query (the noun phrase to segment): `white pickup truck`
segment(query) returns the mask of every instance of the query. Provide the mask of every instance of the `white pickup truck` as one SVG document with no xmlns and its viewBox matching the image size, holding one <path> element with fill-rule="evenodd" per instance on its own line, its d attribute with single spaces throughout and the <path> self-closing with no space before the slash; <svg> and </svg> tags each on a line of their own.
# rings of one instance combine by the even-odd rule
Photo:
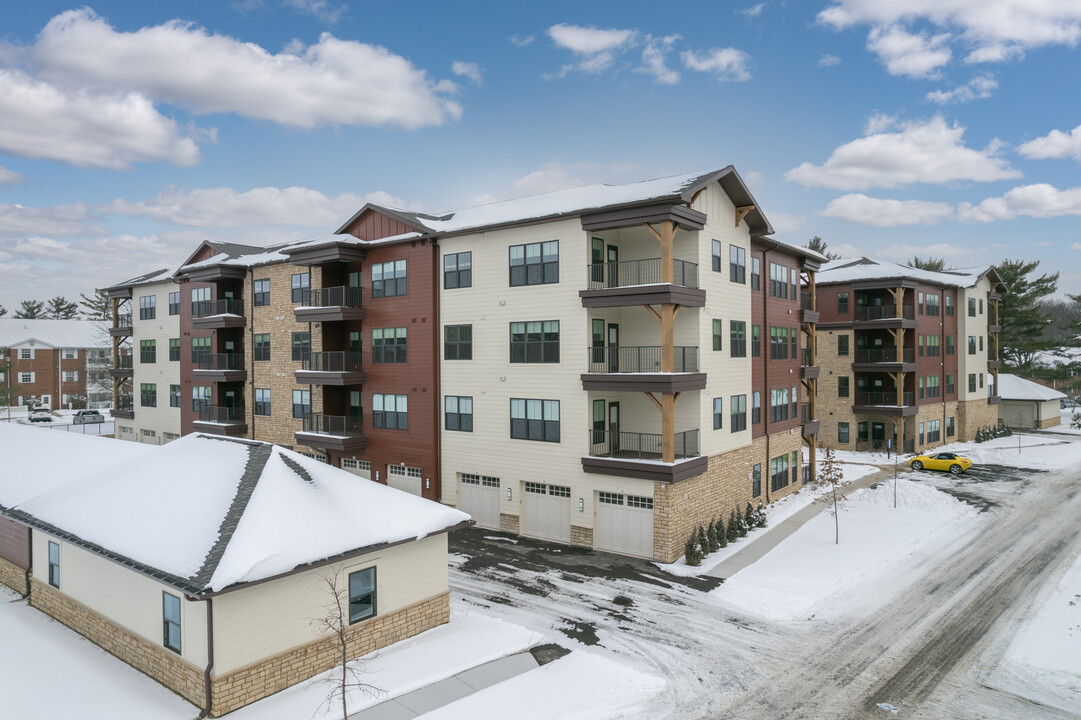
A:
<svg viewBox="0 0 1081 720">
<path fill-rule="evenodd" d="M 104 419 L 100 412 L 96 410 L 78 410 L 73 417 L 73 424 L 87 424 L 100 423 L 104 422 Z"/>
</svg>

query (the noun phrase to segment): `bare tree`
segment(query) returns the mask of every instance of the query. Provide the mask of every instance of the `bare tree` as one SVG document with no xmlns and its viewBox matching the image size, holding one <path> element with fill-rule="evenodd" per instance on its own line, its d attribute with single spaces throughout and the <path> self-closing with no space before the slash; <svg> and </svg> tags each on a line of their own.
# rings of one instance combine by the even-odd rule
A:
<svg viewBox="0 0 1081 720">
<path fill-rule="evenodd" d="M 828 505 L 828 510 L 833 516 L 835 520 L 835 544 L 839 544 L 839 512 L 846 498 L 843 494 L 838 495 L 838 488 L 843 482 L 843 473 L 836 460 L 832 448 L 827 448 L 825 452 L 825 458 L 818 469 L 817 476 L 817 482 L 828 487 L 828 492 L 814 501 Z"/>
<path fill-rule="evenodd" d="M 341 586 L 341 566 L 337 566 L 320 575 L 321 583 L 329 596 L 325 615 L 312 621 L 313 625 L 333 636 L 336 651 L 340 654 L 337 671 L 326 678 L 327 694 L 316 710 L 316 714 L 325 708 L 327 713 L 340 701 L 343 720 L 348 720 L 347 696 L 354 689 L 373 696 L 384 694 L 385 690 L 364 681 L 363 677 L 366 672 L 367 660 L 351 659 L 349 649 L 351 637 L 355 643 L 356 633 L 351 631 L 349 588 Z"/>
</svg>

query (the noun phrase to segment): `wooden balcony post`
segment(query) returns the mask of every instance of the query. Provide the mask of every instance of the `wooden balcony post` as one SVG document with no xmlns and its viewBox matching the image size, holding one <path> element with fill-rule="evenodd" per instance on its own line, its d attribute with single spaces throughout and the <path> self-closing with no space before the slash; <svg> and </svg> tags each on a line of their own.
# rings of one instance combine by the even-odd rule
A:
<svg viewBox="0 0 1081 720">
<path fill-rule="evenodd" d="M 675 443 L 674 439 L 675 431 L 674 413 L 675 405 L 675 395 L 671 393 L 664 393 L 662 396 L 662 406 L 661 410 L 662 418 L 662 461 L 670 463 L 675 461 Z"/>
</svg>

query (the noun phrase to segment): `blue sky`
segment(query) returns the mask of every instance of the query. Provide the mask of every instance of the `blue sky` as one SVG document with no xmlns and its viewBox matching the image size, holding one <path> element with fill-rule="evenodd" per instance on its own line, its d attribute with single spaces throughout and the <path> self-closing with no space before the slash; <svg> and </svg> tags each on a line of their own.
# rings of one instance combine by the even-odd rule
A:
<svg viewBox="0 0 1081 720">
<path fill-rule="evenodd" d="M 64 4 L 42 1 L 0 4 L 0 303 L 11 311 L 23 298 L 71 297 L 180 260 L 204 237 L 262 244 L 331 232 L 367 200 L 427 211 L 438 211 L 596 182 L 621 183 L 735 164 L 783 239 L 801 244 L 818 234 L 835 250 L 902 261 L 916 254 L 945 257 L 952 266 L 989 265 L 1006 258 L 1039 258 L 1042 270 L 1060 270 L 1060 292 L 1081 293 L 1081 55 L 1081 4 L 1049 0 L 818 0 L 673 6 L 665 3 L 369 3 L 302 0 Z"/>
</svg>

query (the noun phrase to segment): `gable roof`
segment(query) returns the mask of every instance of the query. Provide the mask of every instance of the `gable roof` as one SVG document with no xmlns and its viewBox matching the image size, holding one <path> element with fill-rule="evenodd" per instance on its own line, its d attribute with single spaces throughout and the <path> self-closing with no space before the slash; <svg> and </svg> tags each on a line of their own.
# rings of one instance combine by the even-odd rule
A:
<svg viewBox="0 0 1081 720">
<path fill-rule="evenodd" d="M 998 378 L 997 395 L 1003 400 L 1024 400 L 1044 402 L 1067 398 L 1066 394 L 1012 374 L 999 373 Z"/>
<path fill-rule="evenodd" d="M 931 271 L 914 268 L 892 262 L 864 256 L 864 257 L 833 259 L 821 267 L 816 279 L 816 285 L 857 282 L 861 280 L 880 280 L 905 278 L 924 282 L 952 287 L 966 288 L 975 286 L 983 276 L 988 276 L 993 285 L 1002 285 L 1001 280 L 993 266 L 961 268 L 938 271 Z"/>
<path fill-rule="evenodd" d="M 162 268 L 126 280 L 105 288 L 101 288 L 99 292 L 107 292 L 123 288 L 127 288 L 171 280 L 176 268 Z"/>
<path fill-rule="evenodd" d="M 241 584 L 274 577 L 340 556 L 423 538 L 469 522 L 466 513 L 375 483 L 271 444 L 195 433 L 103 470 L 99 469 L 71 483 L 4 511 L 13 519 L 65 539 L 170 584 L 191 596 L 212 594 Z"/>
<path fill-rule="evenodd" d="M 111 342 L 100 321 L 78 320 L 0 318 L 0 347 L 10 347 L 33 341 L 37 344 L 51 348 L 100 348 L 109 347 Z"/>
</svg>

